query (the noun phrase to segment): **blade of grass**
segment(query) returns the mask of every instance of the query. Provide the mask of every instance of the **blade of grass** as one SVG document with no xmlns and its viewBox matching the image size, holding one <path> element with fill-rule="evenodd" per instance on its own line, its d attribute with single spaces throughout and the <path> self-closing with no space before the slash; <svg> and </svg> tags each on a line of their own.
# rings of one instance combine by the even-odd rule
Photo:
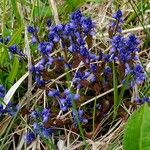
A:
<svg viewBox="0 0 150 150">
<path fill-rule="evenodd" d="M 19 111 L 19 108 L 15 115 L 12 119 L 7 129 L 2 142 L 0 143 L 1 147 L 1 150 L 5 150 L 6 148 L 5 147 L 5 143 L 7 139 L 7 137 L 9 133 L 9 131 L 10 131 L 12 126 L 15 121 L 16 118 Z M 22 100 L 22 102 L 23 102 L 23 101 Z"/>
<path fill-rule="evenodd" d="M 14 61 L 13 59 L 13 64 L 10 72 L 6 80 L 6 84 L 8 89 L 11 87 L 14 82 L 14 81 L 17 76 L 19 68 L 19 61 L 17 57 L 15 55 Z"/>
<path fill-rule="evenodd" d="M 18 44 L 20 42 L 19 38 L 20 39 L 22 31 L 24 27 L 22 26 L 17 30 L 16 30 L 12 36 L 12 37 L 8 44 L 6 45 L 9 46 L 10 46 L 14 44 Z"/>
<path fill-rule="evenodd" d="M 141 10 L 143 11 L 139 11 L 138 14 L 136 14 L 136 12 L 132 12 L 132 13 L 128 18 L 126 21 L 126 24 L 128 24 L 134 19 L 135 19 L 137 15 L 139 15 L 140 15 L 145 12 L 148 8 L 148 6 L 146 6 Z M 143 5 L 142 4 L 141 2 L 140 1 L 137 5 L 138 8 L 141 7 L 141 4 L 143 6 L 149 1 L 147 0 L 145 0 L 143 4 Z"/>
<path fill-rule="evenodd" d="M 96 109 L 96 98 L 97 100 L 96 96 L 95 99 L 93 109 L 93 132 L 95 129 L 95 121 Z"/>
<path fill-rule="evenodd" d="M 129 74 L 126 78 L 124 83 L 122 87 L 121 86 L 121 91 L 119 95 L 119 99 L 118 97 L 119 101 L 119 105 L 120 104 L 123 98 L 125 91 L 126 90 L 129 83 L 132 78 L 131 74 L 130 76 Z"/>
<path fill-rule="evenodd" d="M 85 0 L 67 0 L 65 1 L 65 5 L 66 5 L 69 12 L 70 12 L 74 11 L 78 8 L 85 2 L 87 1 Z"/>
<path fill-rule="evenodd" d="M 112 66 L 113 70 L 113 81 L 114 95 L 114 114 L 113 118 L 115 119 L 116 116 L 119 103 L 118 94 L 117 82 L 117 78 L 115 66 L 115 65 L 114 61 L 112 65 L 113 67 Z"/>
<path fill-rule="evenodd" d="M 22 20 L 18 9 L 17 2 L 16 0 L 11 0 L 12 8 L 17 20 L 16 20 L 20 26 L 22 24 Z"/>
<path fill-rule="evenodd" d="M 134 3 L 134 5 L 130 0 L 129 2 L 136 15 L 137 18 L 138 16 L 139 21 L 141 24 L 145 32 L 146 34 L 147 32 L 146 36 L 147 34 L 149 38 L 150 36 L 150 34 L 148 30 L 147 31 L 143 23 L 139 17 L 138 10 L 139 10 L 138 6 Z M 134 6 L 135 4 L 135 8 Z"/>
<path fill-rule="evenodd" d="M 32 4 L 31 13 L 30 17 L 30 21 L 29 24 L 31 24 L 32 20 L 33 22 L 34 14 L 35 4 L 35 0 L 34 0 Z"/>
<path fill-rule="evenodd" d="M 5 37 L 5 32 L 4 31 L 6 22 L 5 17 L 6 19 L 6 0 L 3 0 L 2 3 L 2 23 L 1 21 L 2 25 L 2 28 L 1 26 L 2 30 L 2 37 Z M 0 50 L 0 63 L 1 65 L 6 58 L 6 54 L 5 49 L 3 46 Z"/>
</svg>

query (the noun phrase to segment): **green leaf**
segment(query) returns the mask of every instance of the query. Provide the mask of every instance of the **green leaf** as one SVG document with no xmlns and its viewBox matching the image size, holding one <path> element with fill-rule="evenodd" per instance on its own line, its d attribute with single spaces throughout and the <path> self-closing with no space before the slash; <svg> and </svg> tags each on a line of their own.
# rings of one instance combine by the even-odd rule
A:
<svg viewBox="0 0 150 150">
<path fill-rule="evenodd" d="M 21 35 L 23 28 L 23 26 L 21 27 L 16 31 L 13 33 L 15 34 L 13 34 L 11 39 L 7 45 L 8 46 L 10 46 L 14 44 L 18 44 L 20 41 Z"/>
<path fill-rule="evenodd" d="M 147 103 L 145 103 L 142 107 L 132 114 L 128 121 L 124 131 L 123 144 L 124 150 L 150 150 L 150 111 L 149 107 Z"/>
<path fill-rule="evenodd" d="M 89 0 L 90 2 L 101 3 L 104 1 L 102 0 Z"/>
<path fill-rule="evenodd" d="M 21 24 L 22 23 L 21 16 L 20 16 L 17 4 L 17 1 L 15 0 L 11 0 L 12 8 L 15 15 L 19 24 Z"/>
<path fill-rule="evenodd" d="M 13 63 L 13 65 L 11 71 L 8 76 L 7 79 L 7 83 L 9 89 L 11 87 L 11 83 L 12 85 L 14 81 L 17 76 L 19 67 L 19 61 L 17 57 L 15 57 Z"/>
<path fill-rule="evenodd" d="M 65 0 L 66 5 L 69 11 L 70 13 L 70 11 L 74 11 L 78 8 L 83 4 L 85 4 L 83 3 L 87 0 Z"/>
<path fill-rule="evenodd" d="M 49 6 L 37 7 L 34 8 L 34 17 L 51 17 L 52 16 L 52 13 L 51 10 L 49 9 Z M 41 10 L 39 11 L 39 10 Z M 40 13 L 39 13 L 40 12 Z"/>
</svg>

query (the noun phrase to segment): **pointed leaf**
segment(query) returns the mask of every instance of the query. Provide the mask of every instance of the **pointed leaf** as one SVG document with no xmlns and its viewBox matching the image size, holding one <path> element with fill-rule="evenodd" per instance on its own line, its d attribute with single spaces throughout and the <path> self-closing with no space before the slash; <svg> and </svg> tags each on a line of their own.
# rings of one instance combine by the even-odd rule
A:
<svg viewBox="0 0 150 150">
<path fill-rule="evenodd" d="M 123 140 L 123 144 L 124 150 L 150 150 L 150 111 L 149 107 L 147 103 L 145 103 L 139 110 L 133 113 L 133 114 L 129 119 L 125 128 Z"/>
<path fill-rule="evenodd" d="M 28 71 L 27 73 L 22 76 L 9 90 L 6 94 L 4 98 L 4 100 L 3 100 L 6 105 L 3 105 L 4 110 L 6 106 L 9 102 L 18 88 L 23 81 L 28 77 L 29 73 Z"/>
<path fill-rule="evenodd" d="M 17 76 L 19 67 L 19 61 L 17 57 L 15 57 L 13 63 L 12 68 L 9 74 L 7 79 L 7 83 L 8 87 L 12 86 L 10 85 L 13 84 L 14 81 Z"/>
<path fill-rule="evenodd" d="M 10 46 L 14 44 L 18 44 L 20 41 L 22 30 L 23 30 L 23 26 L 21 27 L 17 30 L 16 30 L 12 36 L 12 37 L 8 44 L 6 45 L 9 46 Z"/>
</svg>

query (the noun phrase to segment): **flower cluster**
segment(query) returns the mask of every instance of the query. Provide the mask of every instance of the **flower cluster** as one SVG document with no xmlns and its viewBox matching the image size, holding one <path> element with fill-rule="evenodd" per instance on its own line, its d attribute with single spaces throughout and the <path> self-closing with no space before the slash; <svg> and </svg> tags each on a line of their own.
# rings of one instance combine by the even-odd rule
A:
<svg viewBox="0 0 150 150">
<path fill-rule="evenodd" d="M 83 117 L 84 113 L 84 111 L 80 109 L 77 111 L 73 110 L 72 113 L 73 119 L 77 125 L 78 121 L 81 123 L 85 124 L 89 122 L 88 121 L 87 119 Z"/>
<path fill-rule="evenodd" d="M 18 49 L 18 48 L 16 44 L 15 44 L 13 45 L 12 45 L 8 47 L 10 54 L 16 54 L 24 58 L 26 57 L 26 55 Z M 5 38 L 0 38 L 0 43 L 4 43 L 2 44 L 6 45 L 10 42 L 11 38 L 12 37 L 8 36 Z"/>
<path fill-rule="evenodd" d="M 13 54 L 16 54 L 22 57 L 26 57 L 26 55 L 18 49 L 17 45 L 15 44 L 9 47 L 9 51 Z"/>
<path fill-rule="evenodd" d="M 139 50 L 138 46 L 139 44 L 139 40 L 135 37 L 137 36 L 130 34 L 132 35 L 129 35 L 126 39 L 123 35 L 117 34 L 119 35 L 114 36 L 112 40 L 112 44 L 111 42 L 112 47 L 109 53 L 110 57 L 110 61 L 114 61 L 112 60 L 118 61 L 122 63 L 128 63 L 129 61 L 137 59 L 138 56 L 137 56 L 136 52 L 140 51 Z"/>
<path fill-rule="evenodd" d="M 111 25 L 112 32 L 111 43 L 111 48 L 107 53 L 99 52 L 99 54 L 90 52 L 90 46 L 88 41 L 91 40 L 94 34 L 94 28 L 95 26 L 91 19 L 83 16 L 79 9 L 70 15 L 70 19 L 68 23 L 64 24 L 60 24 L 53 26 L 50 20 L 47 21 L 47 29 L 46 34 L 43 41 L 38 35 L 38 29 L 29 25 L 28 30 L 32 37 L 31 44 L 36 44 L 39 53 L 42 57 L 36 65 L 31 65 L 31 71 L 34 75 L 36 84 L 40 87 L 46 85 L 47 81 L 44 76 L 45 76 L 45 72 L 49 73 L 51 69 L 54 74 L 56 61 L 59 60 L 62 65 L 66 68 L 72 69 L 74 61 L 67 62 L 67 58 L 62 57 L 56 55 L 52 56 L 51 54 L 57 49 L 59 44 L 61 44 L 62 51 L 66 51 L 69 55 L 71 54 L 75 59 L 79 59 L 78 66 L 81 61 L 85 65 L 85 69 L 80 69 L 73 73 L 71 82 L 72 84 L 72 88 L 80 90 L 84 87 L 82 81 L 88 84 L 93 84 L 99 81 L 100 76 L 98 77 L 100 71 L 104 77 L 105 82 L 112 81 L 110 76 L 112 73 L 111 63 L 114 62 L 118 65 L 122 65 L 124 69 L 124 78 L 130 74 L 134 77 L 132 85 L 136 84 L 140 84 L 144 81 L 145 77 L 144 72 L 141 65 L 137 63 L 138 57 L 137 53 L 139 50 L 139 41 L 135 35 L 131 34 L 126 37 L 122 34 L 122 27 L 123 21 L 122 17 L 122 13 L 119 9 L 113 16 L 114 20 Z M 64 113 L 73 107 L 73 103 L 80 100 L 80 94 L 73 94 L 70 90 L 66 89 L 62 92 L 57 89 L 52 89 L 48 91 L 48 96 L 58 101 L 60 108 Z M 73 118 L 78 115 L 80 123 L 85 123 L 87 122 L 85 118 L 83 118 L 83 110 L 77 110 L 78 114 L 73 113 Z M 37 116 L 35 112 L 30 113 L 37 118 L 42 118 L 42 116 Z M 44 130 L 36 124 L 34 126 L 41 131 Z M 61 74 L 65 72 L 61 72 Z M 51 78 L 48 79 L 51 80 Z"/>
<path fill-rule="evenodd" d="M 7 114 L 11 116 L 14 116 L 18 110 L 19 108 L 19 106 L 14 104 L 15 103 L 9 102 L 4 110 L 2 103 L 1 105 L 0 103 L 0 117 Z"/>
<path fill-rule="evenodd" d="M 143 67 L 142 68 L 141 64 L 136 64 L 133 69 L 134 70 L 130 72 L 133 72 L 130 74 L 133 74 L 133 81 L 132 82 L 134 86 L 134 83 L 139 84 L 143 83 L 143 82 L 145 79 L 146 78 L 145 75 Z"/>
<path fill-rule="evenodd" d="M 29 132 L 26 136 L 25 138 L 27 142 L 27 144 L 28 144 L 32 143 L 35 139 L 36 138 L 34 133 L 33 132 Z"/>
<path fill-rule="evenodd" d="M 32 111 L 30 115 L 31 120 L 32 118 L 33 124 L 33 131 L 28 133 L 26 136 L 27 143 L 31 143 L 37 136 L 38 135 L 42 138 L 47 138 L 51 135 L 52 131 L 53 130 L 49 128 L 45 128 L 44 126 L 44 122 L 45 123 L 49 120 L 51 115 L 50 110 L 51 109 L 45 108 L 42 110 L 36 111 Z"/>
<path fill-rule="evenodd" d="M 122 18 L 122 13 L 119 9 L 113 16 L 113 17 L 117 21 L 113 22 L 113 33 L 115 33 L 116 34 L 112 37 L 111 44 L 111 48 L 108 55 L 109 55 L 109 58 L 106 60 L 109 62 L 116 62 L 124 66 L 125 70 L 125 77 L 130 74 L 131 75 L 133 76 L 133 81 L 132 79 L 131 85 L 134 86 L 136 82 L 136 84 L 141 84 L 145 80 L 145 76 L 144 71 L 142 66 L 138 63 L 136 62 L 140 59 L 138 57 L 139 47 L 138 47 L 140 42 L 138 38 L 135 35 L 131 34 L 129 34 L 126 38 L 125 36 L 121 34 L 121 29 L 123 21 Z M 115 29 L 119 29 L 119 31 L 117 30 Z M 115 30 L 117 31 L 114 31 Z"/>
<path fill-rule="evenodd" d="M 92 72 L 93 72 L 94 68 L 94 66 L 92 66 L 91 72 L 90 70 L 88 71 L 83 72 L 79 71 L 76 72 L 73 79 L 73 82 L 76 88 L 78 89 L 82 88 L 81 81 L 83 80 L 90 81 L 88 82 L 93 83 L 96 79 L 96 78 Z"/>
<path fill-rule="evenodd" d="M 61 110 L 65 112 L 69 110 L 68 109 L 72 107 L 73 103 L 72 105 L 73 101 L 75 101 L 79 100 L 80 96 L 79 94 L 72 94 L 70 90 L 66 89 L 63 93 L 61 93 L 57 90 L 50 90 L 48 94 L 48 96 L 55 98 L 59 101 L 60 107 Z"/>
<path fill-rule="evenodd" d="M 142 104 L 148 102 L 146 103 L 150 103 L 150 98 L 148 97 L 145 97 L 141 98 L 136 98 L 135 101 L 137 104 Z"/>
<path fill-rule="evenodd" d="M 82 80 L 89 80 L 89 75 L 92 83 L 97 79 L 95 75 L 99 70 L 98 66 L 96 62 L 102 60 L 105 64 L 110 63 L 113 61 L 122 64 L 126 67 L 125 64 L 128 64 L 131 69 L 137 64 L 133 62 L 138 59 L 137 51 L 139 51 L 138 44 L 139 46 L 139 41 L 135 35 L 131 34 L 127 37 L 121 34 L 121 29 L 123 21 L 122 17 L 122 13 L 119 9 L 113 16 L 114 20 L 112 27 L 113 35 L 111 42 L 111 48 L 108 54 L 105 54 L 101 52 L 97 55 L 90 52 L 88 45 L 87 38 L 92 38 L 94 31 L 94 24 L 90 18 L 85 18 L 81 13 L 79 9 L 70 15 L 70 22 L 66 24 L 60 24 L 55 26 L 51 26 L 51 21 L 48 25 L 48 36 L 47 41 L 42 42 L 38 42 L 38 49 L 42 56 L 41 60 L 40 60 L 36 66 L 31 66 L 31 70 L 35 75 L 35 80 L 38 86 L 44 86 L 46 82 L 43 77 L 43 71 L 48 69 L 52 66 L 54 61 L 56 58 L 51 57 L 50 55 L 54 50 L 61 41 L 63 49 L 66 49 L 74 55 L 80 56 L 77 58 L 80 59 L 85 63 L 87 69 L 84 73 L 79 71 L 74 75 L 73 82 L 77 85 L 77 89 L 81 87 L 80 82 Z M 36 28 L 29 26 L 28 28 L 28 32 L 37 37 L 38 30 Z M 142 83 L 144 80 L 144 74 L 142 73 L 135 76 L 133 76 L 138 78 L 134 80 L 139 80 L 139 76 L 142 82 L 135 82 L 138 83 Z M 72 64 L 67 64 L 71 67 L 72 67 Z M 104 71 L 106 70 L 104 66 Z"/>
<path fill-rule="evenodd" d="M 114 13 L 112 17 L 116 20 L 115 21 L 111 23 L 111 26 L 114 32 L 116 33 L 117 32 L 121 33 L 122 31 L 122 27 L 123 21 L 122 17 L 123 15 L 121 10 L 119 10 L 115 13 Z"/>
<path fill-rule="evenodd" d="M 11 39 L 11 38 L 12 37 L 8 36 L 5 38 L 0 38 L 0 43 L 2 43 L 6 45 L 8 44 Z"/>
<path fill-rule="evenodd" d="M 140 65 L 138 55 L 140 42 L 136 36 L 132 34 L 125 36 L 122 33 L 122 27 L 123 21 L 122 17 L 122 13 L 119 9 L 113 16 L 114 20 L 111 24 L 111 41 L 108 43 L 112 46 L 109 51 L 104 53 L 102 51 L 95 53 L 93 53 L 91 44 L 93 39 L 94 31 L 95 26 L 91 19 L 84 16 L 79 9 L 70 15 L 69 23 L 64 24 L 52 25 L 51 21 L 47 20 L 46 34 L 44 34 L 44 38 L 40 36 L 39 32 L 37 27 L 29 26 L 27 29 L 31 36 L 31 43 L 37 47 L 38 53 L 41 57 L 39 61 L 35 65 L 34 61 L 30 70 L 33 74 L 35 79 L 36 85 L 39 87 L 43 87 L 47 88 L 48 83 L 52 81 L 53 77 L 56 78 L 61 75 L 65 73 L 65 69 L 73 69 L 81 64 L 85 67 L 82 67 L 70 73 L 70 79 L 68 82 L 72 83 L 70 87 L 64 85 L 63 90 L 61 88 L 60 91 L 58 85 L 56 90 L 53 85 L 48 92 L 47 90 L 47 95 L 52 99 L 56 99 L 60 108 L 61 112 L 65 113 L 70 110 L 72 110 L 72 118 L 76 125 L 79 122 L 85 125 L 88 121 L 84 116 L 84 111 L 81 109 L 74 110 L 74 104 L 80 101 L 81 94 L 85 87 L 89 87 L 92 93 L 97 94 L 100 90 L 99 85 L 101 85 L 103 90 L 103 84 L 107 86 L 112 88 L 112 62 L 114 62 L 116 69 L 120 67 L 123 71 L 122 70 L 123 77 L 119 76 L 117 81 L 121 82 L 127 75 L 132 75 L 132 79 L 131 84 L 133 87 L 136 84 L 142 84 L 145 79 L 144 71 L 142 66 Z M 41 137 L 48 138 L 52 132 L 50 128 L 45 128 L 44 125 L 50 118 L 51 114 L 49 109 L 46 108 L 41 111 L 32 111 L 30 115 L 33 122 L 33 131 L 27 134 L 27 140 L 30 144 L 36 137 L 38 134 Z M 16 53 L 16 48 L 15 46 L 10 49 L 11 53 Z M 61 46 L 61 52 L 58 54 L 54 54 L 57 49 Z M 78 94 L 72 93 L 76 89 Z M 120 69 L 115 72 L 119 73 Z M 66 54 L 62 56 L 63 52 Z M 54 74 L 52 77 L 51 79 L 51 74 Z M 72 57 L 70 60 L 70 55 Z M 55 75 L 55 73 L 59 75 Z M 65 82 L 63 78 L 64 84 Z M 94 88 L 94 92 L 92 91 Z M 71 90 L 67 89 L 70 88 Z"/>
<path fill-rule="evenodd" d="M 50 57 L 50 54 L 56 49 L 59 42 L 61 42 L 63 49 L 67 50 L 73 54 L 78 54 L 80 55 L 89 63 L 90 60 L 96 60 L 99 58 L 95 54 L 91 54 L 88 49 L 86 42 L 87 37 L 92 37 L 94 33 L 94 24 L 90 18 L 85 17 L 81 14 L 80 10 L 76 11 L 70 15 L 70 22 L 66 24 L 60 24 L 55 26 L 51 26 L 51 23 L 48 23 L 48 30 L 47 41 L 40 42 L 36 40 L 38 44 L 38 49 L 42 57 L 38 64 L 35 66 L 31 66 L 31 70 L 35 75 L 35 80 L 38 86 L 39 85 L 46 83 L 45 82 L 42 77 L 42 71 L 46 68 L 50 67 L 52 65 L 55 58 Z M 38 30 L 35 28 L 31 26 L 28 27 L 28 32 L 32 34 L 34 37 L 38 38 L 37 35 Z M 95 68 L 92 65 L 91 68 Z"/>
<path fill-rule="evenodd" d="M 37 39 L 36 34 L 37 36 L 38 29 L 31 26 L 28 26 L 27 30 L 30 34 L 31 32 L 32 38 L 32 44 L 36 44 L 38 40 Z"/>
</svg>

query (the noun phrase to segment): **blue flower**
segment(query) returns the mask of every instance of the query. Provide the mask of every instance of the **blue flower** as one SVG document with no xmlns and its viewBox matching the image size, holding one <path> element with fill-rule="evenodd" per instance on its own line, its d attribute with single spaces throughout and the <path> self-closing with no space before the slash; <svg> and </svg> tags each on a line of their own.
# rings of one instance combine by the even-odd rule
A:
<svg viewBox="0 0 150 150">
<path fill-rule="evenodd" d="M 37 43 L 37 39 L 33 34 L 32 39 L 31 41 L 33 45 Z"/>
<path fill-rule="evenodd" d="M 128 63 L 125 63 L 125 76 L 131 73 L 132 73 L 132 71 Z"/>
<path fill-rule="evenodd" d="M 53 47 L 53 43 L 46 42 L 42 42 L 38 44 L 38 49 L 41 53 L 41 54 L 45 55 L 49 55 L 51 52 Z"/>
<path fill-rule="evenodd" d="M 98 56 L 95 54 L 90 53 L 90 59 L 93 61 L 99 60 L 99 56 Z"/>
<path fill-rule="evenodd" d="M 110 54 L 106 54 L 102 56 L 104 56 L 104 62 L 111 62 L 110 57 L 112 56 Z"/>
<path fill-rule="evenodd" d="M 4 98 L 5 94 L 5 90 L 4 86 L 0 84 L 0 98 Z"/>
<path fill-rule="evenodd" d="M 128 48 L 128 51 L 133 52 L 139 51 L 139 50 L 138 46 L 140 42 L 138 38 L 137 40 L 137 37 L 135 35 L 131 34 L 127 37 L 129 38 L 126 40 L 126 44 Z"/>
<path fill-rule="evenodd" d="M 83 76 L 82 72 L 81 71 L 77 71 L 75 74 L 75 78 L 77 78 L 81 79 Z"/>
<path fill-rule="evenodd" d="M 0 43 L 2 43 L 6 45 L 8 44 L 11 39 L 11 38 L 12 37 L 8 36 L 5 38 L 0 38 Z"/>
<path fill-rule="evenodd" d="M 13 54 L 17 54 L 18 52 L 17 45 L 15 44 L 9 47 L 9 51 L 13 53 Z"/>
<path fill-rule="evenodd" d="M 44 65 L 42 64 L 38 64 L 38 66 L 37 67 L 33 66 L 31 66 L 30 71 L 36 75 L 41 75 L 43 70 L 44 70 Z"/>
<path fill-rule="evenodd" d="M 3 43 L 3 38 L 0 38 L 0 43 Z"/>
<path fill-rule="evenodd" d="M 82 21 L 82 25 L 83 31 L 86 35 L 87 34 L 94 28 L 94 25 L 90 17 L 86 19 L 83 19 Z"/>
<path fill-rule="evenodd" d="M 70 90 L 69 89 L 65 89 L 64 92 L 65 96 L 66 95 L 70 94 Z"/>
<path fill-rule="evenodd" d="M 29 132 L 26 136 L 26 140 L 28 144 L 32 143 L 35 139 L 36 138 L 34 133 L 33 132 Z"/>
<path fill-rule="evenodd" d="M 44 87 L 45 86 L 45 82 L 42 78 L 42 76 L 37 76 L 36 74 L 35 79 L 36 85 L 39 87 Z"/>
<path fill-rule="evenodd" d="M 78 100 L 79 100 L 80 96 L 79 94 L 75 94 L 73 98 L 75 101 Z"/>
<path fill-rule="evenodd" d="M 68 50 L 73 53 L 74 52 L 78 52 L 79 51 L 79 47 L 75 44 L 71 44 L 69 48 L 68 46 Z"/>
<path fill-rule="evenodd" d="M 112 73 L 112 71 L 110 67 L 108 66 L 106 66 L 104 70 L 104 74 L 108 75 L 108 74 Z"/>
<path fill-rule="evenodd" d="M 115 35 L 117 36 L 114 36 L 111 43 L 112 45 L 112 47 L 109 52 L 110 58 L 109 60 L 114 61 L 112 60 L 117 61 L 119 61 L 123 63 L 127 63 L 131 60 L 137 58 L 136 52 L 139 51 L 138 44 L 139 44 L 139 40 L 133 35 L 129 35 L 126 39 L 124 36 L 120 35 Z"/>
<path fill-rule="evenodd" d="M 63 105 L 59 108 L 64 112 L 68 111 L 68 107 L 67 106 L 63 106 Z"/>
<path fill-rule="evenodd" d="M 39 113 L 36 111 L 32 111 L 30 115 L 31 117 L 32 118 L 36 118 L 34 119 L 39 118 Z"/>
<path fill-rule="evenodd" d="M 71 14 L 70 17 L 71 21 L 72 21 L 75 22 L 73 21 L 80 22 L 80 20 L 82 16 L 82 14 L 80 10 L 77 10 Z"/>
<path fill-rule="evenodd" d="M 25 57 L 27 56 L 18 49 L 16 44 L 15 44 L 13 45 L 8 48 L 11 53 L 20 55 L 21 57 Z"/>
<path fill-rule="evenodd" d="M 80 109 L 78 111 L 74 110 L 72 111 L 72 115 L 76 125 L 78 121 L 77 122 L 77 118 L 80 122 L 80 123 L 84 123 L 84 124 L 88 123 L 88 120 L 87 119 L 83 117 L 84 113 L 84 111 Z"/>
<path fill-rule="evenodd" d="M 14 105 L 14 103 L 10 102 L 9 102 L 6 107 L 7 108 L 3 109 L 3 105 L 1 103 L 0 106 L 0 116 L 6 114 L 11 115 L 9 116 L 14 116 L 17 112 L 19 109 L 19 105 Z"/>
<path fill-rule="evenodd" d="M 34 122 L 33 125 L 34 132 L 38 134 L 39 130 L 39 126 L 37 122 Z"/>
<path fill-rule="evenodd" d="M 45 67 L 47 67 L 51 66 L 54 60 L 52 57 L 48 57 L 48 59 L 45 65 Z"/>
<path fill-rule="evenodd" d="M 16 105 L 15 107 L 14 103 L 10 102 L 9 102 L 6 107 L 5 109 L 5 113 L 7 113 L 11 116 L 14 116 L 17 112 L 19 109 L 19 105 Z"/>
<path fill-rule="evenodd" d="M 44 108 L 42 112 L 43 122 L 47 122 L 50 116 L 50 110 L 46 108 Z"/>
<path fill-rule="evenodd" d="M 133 70 L 134 80 L 137 84 L 141 84 L 145 79 L 146 78 L 145 75 L 143 68 L 140 64 L 136 64 Z"/>
<path fill-rule="evenodd" d="M 135 102 L 139 104 L 150 103 L 150 98 L 149 97 L 145 97 L 141 98 L 137 97 L 135 98 Z"/>
<path fill-rule="evenodd" d="M 90 75 L 91 74 L 90 71 L 85 71 L 84 74 L 83 79 L 87 79 Z"/>
<path fill-rule="evenodd" d="M 39 111 L 35 110 L 37 111 L 32 111 L 30 115 L 34 122 L 32 126 L 33 126 L 33 131 L 35 135 L 38 135 L 42 138 L 47 138 L 51 135 L 52 131 L 51 128 L 45 128 L 44 125 L 48 120 L 50 117 L 50 109 L 46 108 L 42 109 L 44 110 L 37 110 Z"/>
<path fill-rule="evenodd" d="M 114 13 L 112 17 L 117 20 L 113 21 L 115 22 L 111 22 L 110 28 L 111 27 L 113 32 L 115 33 L 116 32 L 121 33 L 122 31 L 122 22 L 123 24 L 122 14 L 121 10 L 119 10 L 115 13 Z"/>
<path fill-rule="evenodd" d="M 84 39 L 80 37 L 81 38 L 77 38 L 77 42 L 80 46 L 84 47 L 85 43 L 85 40 Z"/>
<path fill-rule="evenodd" d="M 119 52 L 121 48 L 125 48 L 125 42 L 126 44 L 125 38 L 121 35 L 117 35 L 113 37 L 112 42 L 112 46 L 116 48 L 116 50 L 117 48 Z"/>
<path fill-rule="evenodd" d="M 60 94 L 58 90 L 51 90 L 48 92 L 48 96 L 51 97 L 55 97 L 55 98 L 59 97 Z"/>
<path fill-rule="evenodd" d="M 7 36 L 4 41 L 4 44 L 7 45 L 11 39 L 11 37 L 9 36 Z"/>
<path fill-rule="evenodd" d="M 84 46 L 81 46 L 80 48 L 80 52 L 81 56 L 85 56 L 83 57 L 89 58 L 89 53 L 88 49 Z"/>
<path fill-rule="evenodd" d="M 52 129 L 48 128 L 44 128 L 43 126 L 42 131 L 42 136 L 46 138 L 50 138 L 48 137 L 51 136 L 52 132 Z"/>
<path fill-rule="evenodd" d="M 112 17 L 116 19 L 116 20 L 120 20 L 120 19 L 122 16 L 122 11 L 120 9 L 115 13 L 114 13 Z"/>
<path fill-rule="evenodd" d="M 134 86 L 136 84 L 142 84 L 146 78 L 143 67 L 138 63 L 136 64 L 131 68 L 129 65 L 129 64 L 126 63 L 125 66 L 125 76 L 129 75 L 129 74 L 133 76 L 133 80 L 131 82 L 131 86 Z"/>
<path fill-rule="evenodd" d="M 146 103 L 144 102 L 150 103 L 150 98 L 148 97 L 144 97 L 141 99 L 142 103 Z"/>
<path fill-rule="evenodd" d="M 97 65 L 95 64 L 91 64 L 90 67 L 91 72 L 95 73 L 97 70 Z"/>
<path fill-rule="evenodd" d="M 51 25 L 51 21 L 52 20 L 48 19 L 46 21 L 47 26 L 50 27 Z"/>
<path fill-rule="evenodd" d="M 4 111 L 3 106 L 4 105 L 0 104 L 0 117 L 5 113 L 5 109 Z"/>
<path fill-rule="evenodd" d="M 32 26 L 28 26 L 27 29 L 28 32 L 32 34 L 38 33 L 37 32 L 38 30 L 34 27 Z"/>
</svg>

